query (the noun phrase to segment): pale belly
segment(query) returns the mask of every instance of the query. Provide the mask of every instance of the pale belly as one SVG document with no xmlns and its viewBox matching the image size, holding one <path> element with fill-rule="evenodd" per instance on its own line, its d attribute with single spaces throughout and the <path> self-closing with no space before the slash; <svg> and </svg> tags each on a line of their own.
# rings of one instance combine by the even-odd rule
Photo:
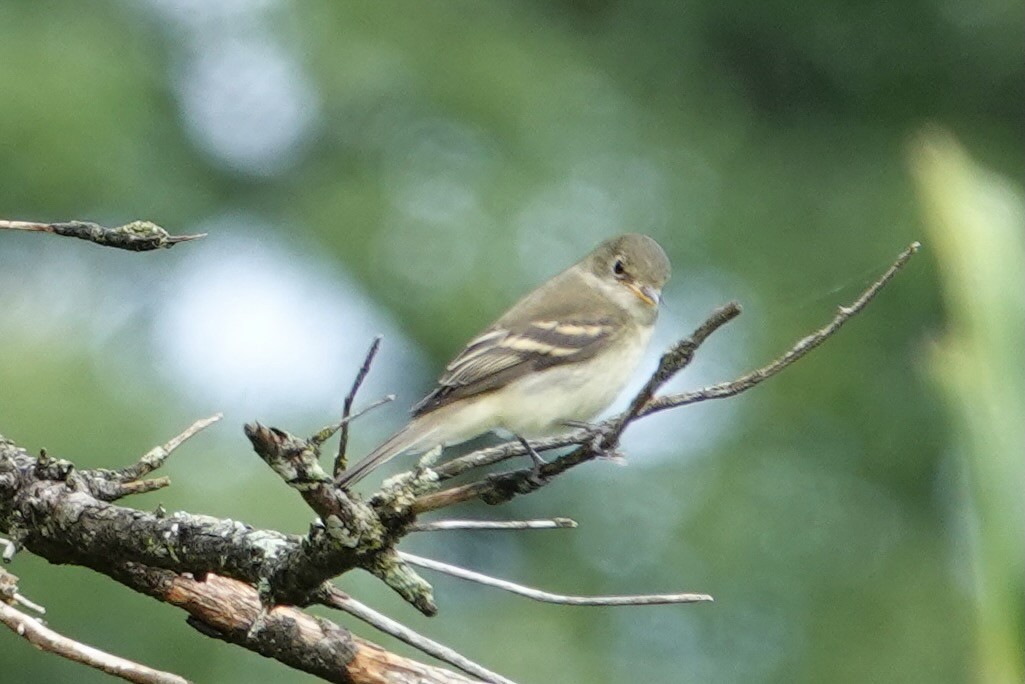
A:
<svg viewBox="0 0 1025 684">
<path fill-rule="evenodd" d="M 500 390 L 481 397 L 470 406 L 462 406 L 459 411 L 452 411 L 441 423 L 442 441 L 446 444 L 458 443 L 489 430 L 505 430 L 526 438 L 542 437 L 564 430 L 566 421 L 589 421 L 614 401 L 636 370 L 651 333 L 631 343 L 623 344 L 612 355 L 612 363 L 596 359 L 564 367 L 556 367 L 520 379 Z M 444 406 L 438 413 L 449 413 Z"/>
</svg>

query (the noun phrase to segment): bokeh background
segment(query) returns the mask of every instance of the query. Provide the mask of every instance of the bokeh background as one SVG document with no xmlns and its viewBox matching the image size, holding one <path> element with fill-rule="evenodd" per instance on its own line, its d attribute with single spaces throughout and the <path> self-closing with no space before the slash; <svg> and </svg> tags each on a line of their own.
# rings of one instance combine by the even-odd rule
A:
<svg viewBox="0 0 1025 684">
<path fill-rule="evenodd" d="M 249 450 L 240 425 L 254 419 L 305 434 L 332 420 L 374 333 L 386 338 L 362 400 L 393 391 L 400 399 L 356 424 L 351 449 L 362 455 L 395 428 L 459 345 L 523 292 L 617 232 L 649 232 L 665 246 L 675 267 L 655 347 L 688 333 L 716 305 L 739 298 L 746 314 L 710 340 L 674 390 L 718 382 L 766 362 L 856 296 L 912 240 L 925 250 L 862 317 L 784 375 L 739 398 L 680 410 L 637 424 L 627 435 L 628 466 L 598 462 L 501 509 L 469 505 L 450 513 L 472 518 L 574 517 L 579 529 L 528 533 L 425 533 L 408 540 L 408 550 L 549 590 L 576 593 L 707 591 L 718 599 L 711 605 L 606 609 L 547 606 L 431 573 L 442 614 L 424 619 L 371 578 L 349 574 L 339 584 L 367 603 L 520 682 L 1021 682 L 1023 644 L 1023 412 L 1025 372 L 1023 206 L 1024 11 L 1020 2 L 931 0 L 842 2 L 631 1 L 389 2 L 151 0 L 0 3 L 0 218 L 54 221 L 79 218 L 114 224 L 147 217 L 178 233 L 209 232 L 209 238 L 164 252 L 135 255 L 43 235 L 0 232 L 0 432 L 32 450 L 43 447 L 84 467 L 124 465 L 199 417 L 223 410 L 225 419 L 176 453 L 165 468 L 175 485 L 129 503 L 206 513 L 300 534 L 310 513 Z M 56 629 L 102 648 L 203 682 L 312 681 L 275 663 L 203 636 L 184 625 L 184 615 L 80 568 L 53 567 L 25 552 L 10 567 Z M 41 653 L 9 634 L 0 634 L 0 681 L 107 682 L 106 677 Z M 410 650 L 341 615 L 338 621 L 405 654 Z"/>
</svg>

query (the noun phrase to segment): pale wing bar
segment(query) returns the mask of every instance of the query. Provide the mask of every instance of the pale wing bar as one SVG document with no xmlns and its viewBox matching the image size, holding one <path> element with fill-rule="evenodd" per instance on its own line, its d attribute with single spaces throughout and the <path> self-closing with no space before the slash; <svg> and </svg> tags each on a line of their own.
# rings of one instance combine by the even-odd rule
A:
<svg viewBox="0 0 1025 684">
<path fill-rule="evenodd" d="M 496 389 L 509 383 L 530 370 L 549 365 L 574 362 L 588 358 L 597 350 L 598 343 L 614 331 L 614 326 L 606 322 L 564 322 L 543 320 L 533 322 L 520 331 L 494 329 L 487 331 L 470 342 L 464 351 L 447 366 L 446 372 L 439 380 L 439 387 L 413 408 L 413 415 L 420 415 L 457 399 Z"/>
</svg>

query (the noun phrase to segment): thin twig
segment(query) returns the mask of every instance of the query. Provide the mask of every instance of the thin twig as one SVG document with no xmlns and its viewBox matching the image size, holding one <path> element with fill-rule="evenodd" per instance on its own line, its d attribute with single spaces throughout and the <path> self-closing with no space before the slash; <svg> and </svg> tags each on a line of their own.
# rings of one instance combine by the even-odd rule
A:
<svg viewBox="0 0 1025 684">
<path fill-rule="evenodd" d="M 398 622 L 389 618 L 354 599 L 335 587 L 332 586 L 321 593 L 319 600 L 322 605 L 338 609 L 348 613 L 381 631 L 425 653 L 486 682 L 494 684 L 515 684 L 510 680 L 489 670 L 453 650 L 418 633 Z"/>
<path fill-rule="evenodd" d="M 340 429 L 373 410 L 396 399 L 396 395 L 390 394 L 376 400 L 336 422 L 323 428 L 309 438 L 310 444 L 319 450 L 320 446 L 329 439 Z"/>
<path fill-rule="evenodd" d="M 12 597 L 13 601 L 17 604 L 21 605 L 41 615 L 46 615 L 46 608 L 28 599 L 19 593 L 15 592 Z"/>
<path fill-rule="evenodd" d="M 333 473 L 336 478 L 346 469 L 346 453 L 348 440 L 351 409 L 356 395 L 358 391 L 368 374 L 372 363 L 380 347 L 382 336 L 378 334 L 373 340 L 362 364 L 353 382 L 350 390 L 344 400 L 338 451 L 335 459 Z"/>
<path fill-rule="evenodd" d="M 66 222 L 52 223 L 0 220 L 0 229 L 50 233 L 82 239 L 104 246 L 134 251 L 148 251 L 173 247 L 177 243 L 200 239 L 207 234 L 179 235 L 170 235 L 165 229 L 154 223 L 147 221 L 135 221 L 112 228 L 90 222 L 74 220 Z"/>
<path fill-rule="evenodd" d="M 120 496 L 124 496 L 135 495 L 155 491 L 170 486 L 171 482 L 170 478 L 165 476 L 157 478 L 130 481 L 119 484 L 118 489 Z"/>
<path fill-rule="evenodd" d="M 707 594 L 691 593 L 636 595 L 583 596 L 565 595 L 552 593 L 528 587 L 449 564 L 399 551 L 401 557 L 408 563 L 485 585 L 498 588 L 542 602 L 579 606 L 604 606 L 657 605 L 714 601 L 713 597 Z"/>
<path fill-rule="evenodd" d="M 20 611 L 0 601 L 0 621 L 17 634 L 39 648 L 76 662 L 84 664 L 109 674 L 137 684 L 188 684 L 188 680 L 174 674 L 153 669 L 108 653 L 68 638 L 43 625 L 39 620 Z"/>
<path fill-rule="evenodd" d="M 374 401 L 362 408 L 350 414 L 344 421 L 340 421 L 339 425 L 343 430 L 347 428 L 350 423 L 377 408 L 395 400 L 396 395 L 392 394 L 388 394 Z"/>
<path fill-rule="evenodd" d="M 463 530 L 503 530 L 548 529 L 577 528 L 578 524 L 572 519 L 559 517 L 551 519 L 512 521 L 444 520 L 414 523 L 407 529 L 411 532 Z"/>
<path fill-rule="evenodd" d="M 18 577 L 0 568 L 0 603 L 19 604 L 42 615 L 47 612 L 44 607 L 29 600 L 18 592 Z"/>
<path fill-rule="evenodd" d="M 690 364 L 697 349 L 711 334 L 741 314 L 741 306 L 734 301 L 715 310 L 698 329 L 689 336 L 679 341 L 662 355 L 658 367 L 643 387 L 634 397 L 628 409 L 616 418 L 611 429 L 603 436 L 601 444 L 606 449 L 614 448 L 618 444 L 623 432 L 630 423 L 641 415 L 641 411 L 652 399 L 657 391 L 680 371 Z"/>
<path fill-rule="evenodd" d="M 785 353 L 765 366 L 732 381 L 711 386 L 695 391 L 663 396 L 648 402 L 638 415 L 643 416 L 667 409 L 708 400 L 730 397 L 750 389 L 780 372 L 815 348 L 838 331 L 846 322 L 865 308 L 879 292 L 907 263 L 922 246 L 917 240 L 908 246 L 882 276 L 867 289 L 850 305 L 838 307 L 837 313 L 830 323 L 798 341 Z"/>
<path fill-rule="evenodd" d="M 440 480 L 451 479 L 472 469 L 481 468 L 526 454 L 526 450 L 522 443 L 515 439 L 493 446 L 484 448 L 450 460 L 432 468 Z M 584 444 L 590 441 L 598 434 L 612 424 L 612 420 L 596 424 L 591 428 L 580 428 L 548 438 L 527 441 L 536 452 L 541 452 L 568 446 Z"/>
<path fill-rule="evenodd" d="M 196 421 L 179 434 L 160 446 L 153 448 L 142 457 L 137 463 L 117 471 L 122 482 L 132 482 L 138 480 L 161 467 L 171 453 L 187 440 L 205 428 L 220 420 L 224 414 L 218 413 Z"/>
</svg>

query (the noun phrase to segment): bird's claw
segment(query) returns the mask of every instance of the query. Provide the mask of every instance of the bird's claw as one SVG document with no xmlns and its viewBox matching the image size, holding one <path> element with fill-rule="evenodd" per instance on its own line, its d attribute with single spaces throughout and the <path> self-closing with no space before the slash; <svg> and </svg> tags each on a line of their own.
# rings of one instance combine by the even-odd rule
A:
<svg viewBox="0 0 1025 684">
<path fill-rule="evenodd" d="M 543 479 L 542 469 L 548 462 L 543 459 L 540 455 L 529 443 L 526 439 L 517 435 L 517 439 L 524 448 L 531 459 L 533 465 L 531 475 L 532 479 L 540 480 Z"/>
</svg>

